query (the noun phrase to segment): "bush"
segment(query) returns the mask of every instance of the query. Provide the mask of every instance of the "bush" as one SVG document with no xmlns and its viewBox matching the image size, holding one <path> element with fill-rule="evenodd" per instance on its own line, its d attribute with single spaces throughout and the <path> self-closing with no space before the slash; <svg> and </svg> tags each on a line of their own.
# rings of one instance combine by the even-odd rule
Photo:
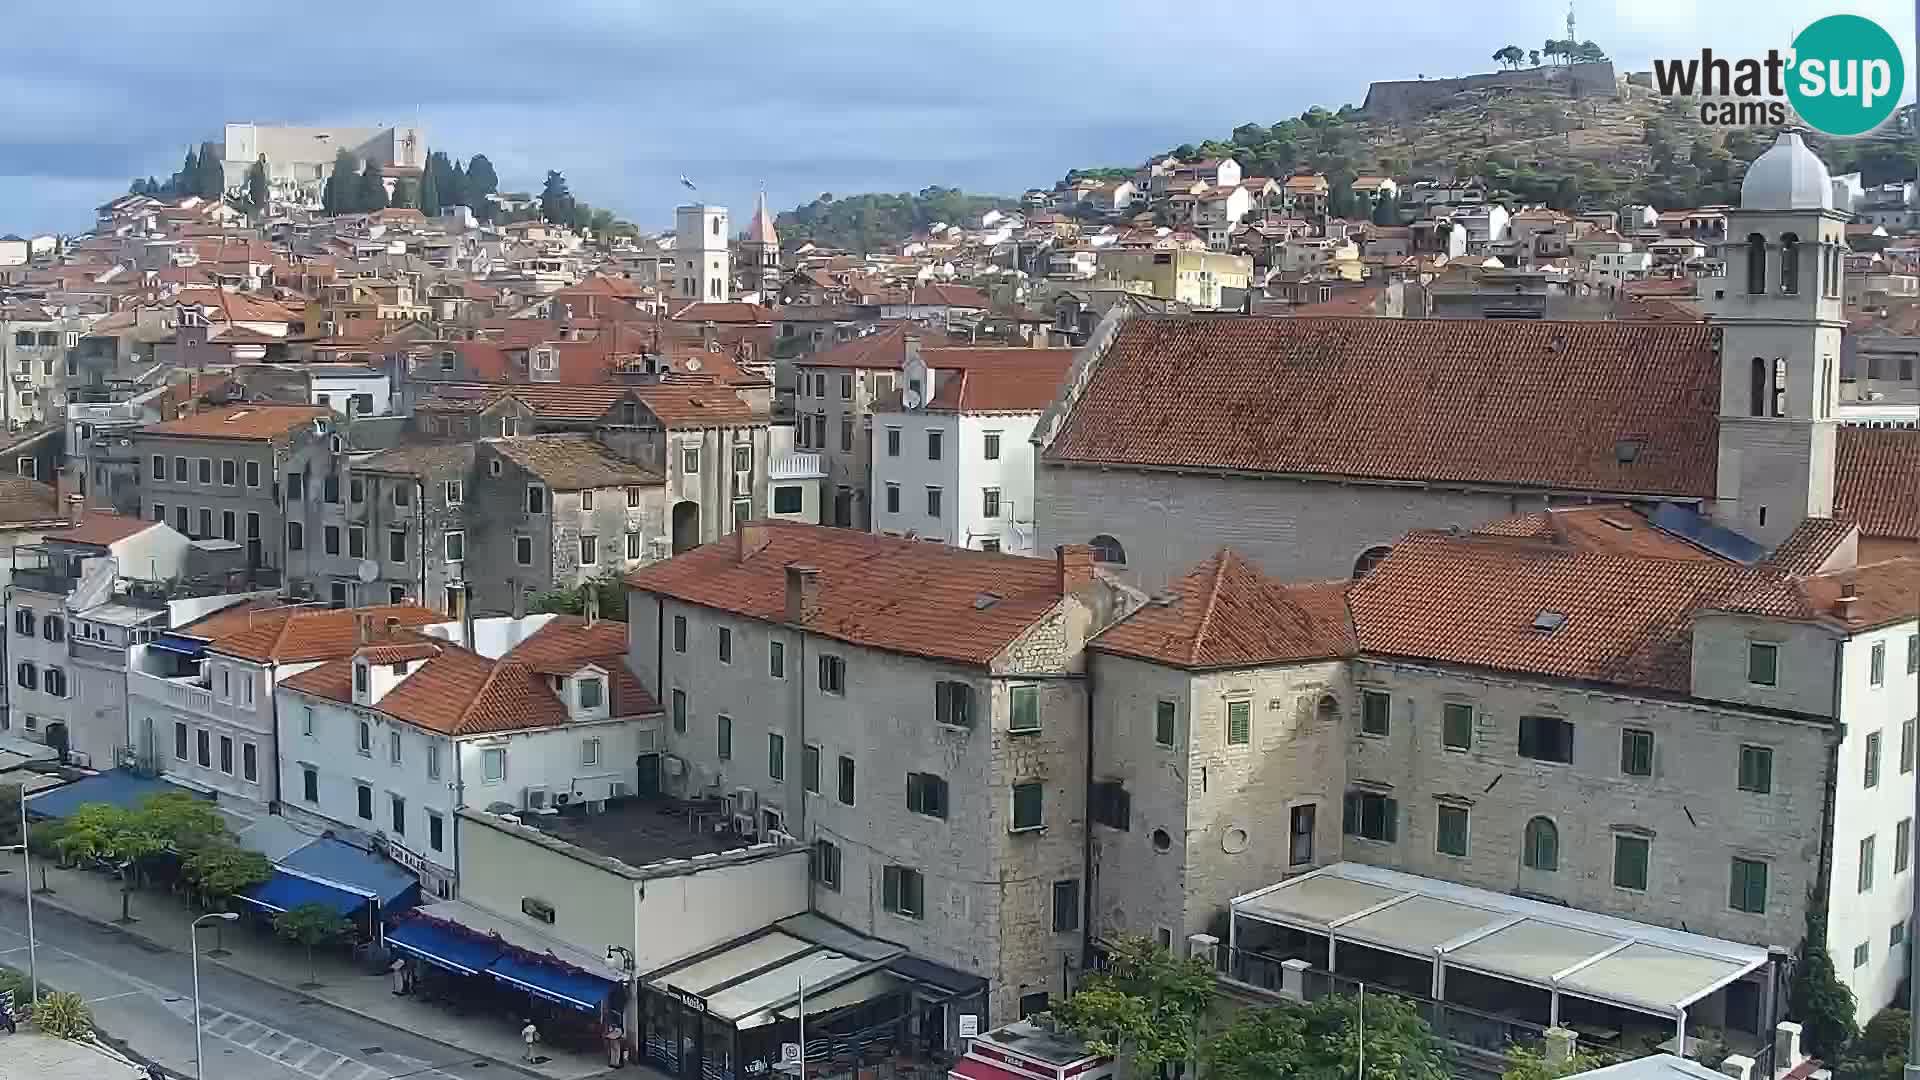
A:
<svg viewBox="0 0 1920 1080">
<path fill-rule="evenodd" d="M 44 1033 L 62 1038 L 77 1040 L 90 1037 L 93 1032 L 92 1017 L 84 1001 L 77 993 L 53 992 L 43 995 L 32 1014 L 34 1024 Z"/>
<path fill-rule="evenodd" d="M 11 991 L 16 1009 L 25 1009 L 30 1001 L 31 995 L 30 984 L 26 974 L 10 968 L 0 967 L 0 995 Z"/>
</svg>

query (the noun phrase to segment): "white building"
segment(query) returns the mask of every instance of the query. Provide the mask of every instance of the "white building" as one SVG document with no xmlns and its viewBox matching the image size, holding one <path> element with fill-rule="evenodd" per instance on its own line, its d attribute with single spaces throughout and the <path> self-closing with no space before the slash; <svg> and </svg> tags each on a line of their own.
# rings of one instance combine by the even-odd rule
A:
<svg viewBox="0 0 1920 1080">
<path fill-rule="evenodd" d="M 1071 349 L 921 349 L 911 338 L 898 389 L 875 404 L 870 431 L 873 472 L 873 531 L 893 536 L 911 536 L 973 549 L 1035 555 L 1034 538 L 1032 429 L 1059 389 L 1075 354 Z M 941 367 L 948 362 L 964 362 L 966 367 Z"/>
<path fill-rule="evenodd" d="M 1615 250 L 1593 252 L 1588 261 L 1589 275 L 1602 281 L 1616 284 L 1647 278 L 1652 266 L 1652 254 L 1646 251 Z M 1624 243 L 1618 246 L 1624 250 L 1630 246 Z"/>
<path fill-rule="evenodd" d="M 676 264 L 676 297 L 683 300 L 718 302 L 731 302 L 732 280 L 728 210 L 724 207 L 696 203 L 677 207 L 674 252 Z"/>
<path fill-rule="evenodd" d="M 376 165 L 415 169 L 425 168 L 428 152 L 424 129 L 413 125 L 382 128 L 316 127 L 226 123 L 222 147 L 223 184 L 230 192 L 244 185 L 247 172 L 260 158 L 265 157 L 269 181 L 277 189 L 315 202 L 331 173 L 339 151 L 346 150 L 360 162 L 373 161 Z"/>
<path fill-rule="evenodd" d="M 275 693 L 279 715 L 279 776 L 285 813 L 374 835 L 400 863 L 420 875 L 425 890 L 446 898 L 455 892 L 460 862 L 450 816 L 462 807 L 539 813 L 576 802 L 591 805 L 644 791 L 636 765 L 643 753 L 657 753 L 660 710 L 626 665 L 626 629 L 619 623 L 558 616 L 493 658 L 436 636 L 393 632 L 366 623 L 360 641 L 345 658 L 328 661 L 283 681 Z"/>
<path fill-rule="evenodd" d="M 311 384 L 311 404 L 329 406 L 338 414 L 351 417 L 388 416 L 393 410 L 391 378 L 385 373 L 355 364 L 314 364 L 306 368 Z"/>
</svg>

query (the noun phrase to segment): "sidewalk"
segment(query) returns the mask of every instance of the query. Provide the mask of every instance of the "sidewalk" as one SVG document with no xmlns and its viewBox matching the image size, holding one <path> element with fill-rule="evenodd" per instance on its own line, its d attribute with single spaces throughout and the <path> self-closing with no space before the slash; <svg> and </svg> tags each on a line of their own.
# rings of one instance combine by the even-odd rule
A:
<svg viewBox="0 0 1920 1080">
<path fill-rule="evenodd" d="M 658 1075 L 647 1069 L 608 1070 L 604 1056 L 572 1053 L 543 1045 L 536 1048 L 545 1062 L 524 1063 L 517 1026 L 500 1017 L 462 1017 L 435 1005 L 391 994 L 387 975 L 367 973 L 336 951 L 317 951 L 311 973 L 303 950 L 249 926 L 243 920 L 216 931 L 212 926 L 202 928 L 200 963 L 219 965 L 383 1024 L 525 1071 L 560 1080 Z M 120 925 L 121 897 L 118 882 L 104 875 L 49 866 L 46 878 L 53 894 L 35 893 L 33 904 L 57 907 L 88 920 L 105 924 L 179 954 L 186 965 L 192 913 L 180 898 L 159 891 L 136 891 L 131 898 L 132 925 Z M 0 877 L 0 888 L 19 896 L 25 878 L 17 871 Z M 218 959 L 208 955 L 219 943 L 230 953 Z M 36 861 L 33 884 L 37 886 L 41 871 Z M 306 985 L 310 975 L 317 975 L 319 986 Z"/>
</svg>

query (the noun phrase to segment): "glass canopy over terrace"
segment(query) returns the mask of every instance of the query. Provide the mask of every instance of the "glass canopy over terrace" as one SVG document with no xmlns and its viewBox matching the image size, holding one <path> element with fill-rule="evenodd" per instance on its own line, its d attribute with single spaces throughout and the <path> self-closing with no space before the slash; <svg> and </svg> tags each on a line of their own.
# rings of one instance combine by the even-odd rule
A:
<svg viewBox="0 0 1920 1080">
<path fill-rule="evenodd" d="M 1271 982 L 1281 961 L 1441 1002 L 1452 1002 L 1541 1026 L 1570 1026 L 1600 1043 L 1616 1041 L 1635 1018 L 1656 1019 L 1682 1049 L 1690 1012 L 1696 1022 L 1750 1033 L 1769 1030 L 1774 1012 L 1766 949 L 1380 868 L 1342 862 L 1232 900 L 1231 955 L 1243 971 L 1264 969 L 1268 977 L 1231 976 L 1258 983 Z"/>
</svg>

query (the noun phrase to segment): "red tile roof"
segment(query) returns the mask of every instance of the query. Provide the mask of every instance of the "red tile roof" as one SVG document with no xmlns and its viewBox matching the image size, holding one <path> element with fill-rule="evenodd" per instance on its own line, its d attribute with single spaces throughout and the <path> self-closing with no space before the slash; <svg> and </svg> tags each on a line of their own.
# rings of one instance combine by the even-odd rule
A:
<svg viewBox="0 0 1920 1080">
<path fill-rule="evenodd" d="M 1832 518 L 1807 518 L 1768 557 L 1767 564 L 1789 574 L 1809 575 L 1818 573 L 1850 537 L 1856 536 L 1857 525 Z"/>
<path fill-rule="evenodd" d="M 635 388 L 638 397 L 660 422 L 668 428 L 703 428 L 746 425 L 766 422 L 767 416 L 756 411 L 732 389 L 724 386 L 662 384 Z"/>
<path fill-rule="evenodd" d="M 972 413 L 1041 412 L 1054 401 L 1077 353 L 1076 349 L 990 348 L 923 349 L 924 361 L 933 369 L 960 367 L 959 375 L 948 376 L 927 406 L 930 410 Z"/>
<path fill-rule="evenodd" d="M 140 428 L 142 434 L 149 435 L 264 441 L 277 441 L 317 419 L 330 417 L 333 411 L 325 406 L 244 404 L 203 410 L 193 415 Z"/>
<path fill-rule="evenodd" d="M 63 517 L 57 489 L 32 478 L 0 476 L 0 525 L 13 525 L 57 521 Z"/>
<path fill-rule="evenodd" d="M 440 622 L 440 614 L 414 604 L 367 606 L 355 609 L 322 609 L 292 606 L 255 612 L 248 627 L 212 640 L 208 650 L 263 663 L 320 661 L 350 656 L 360 644 L 358 619 L 363 616 L 372 619 L 376 634 L 384 632 L 389 620 L 397 620 L 403 630 Z"/>
<path fill-rule="evenodd" d="M 1844 625 L 1849 632 L 1856 633 L 1920 619 L 1920 557 L 1906 556 L 1854 568 L 1841 569 L 1810 577 L 1768 577 L 1712 605 L 1711 609 L 1800 621 L 1829 620 Z M 1843 606 L 1840 599 L 1849 584 L 1854 589 L 1854 598 Z"/>
<path fill-rule="evenodd" d="M 1100 634 L 1090 645 L 1102 651 L 1187 669 L 1211 669 L 1336 658 L 1353 655 L 1356 643 L 1347 610 L 1346 593 L 1352 582 L 1285 584 L 1269 578 L 1236 552 L 1224 549 L 1178 581 L 1168 596 L 1157 598 Z"/>
<path fill-rule="evenodd" d="M 786 621 L 786 567 L 809 566 L 817 570 L 818 611 L 804 626 L 810 632 L 869 648 L 985 665 L 1058 604 L 1062 595 L 1054 561 L 982 552 L 821 526 L 772 521 L 633 572 L 626 579 L 630 587 L 758 620 L 781 623 Z"/>
<path fill-rule="evenodd" d="M 1074 406 L 1046 450 L 1047 461 L 1504 485 L 1532 488 L 1711 497 L 1717 456 L 1718 357 L 1705 325 L 1374 318 L 1202 317 L 1135 317 L 1095 362 Z M 1623 439 L 1639 443 L 1632 462 L 1618 460 Z"/>
<path fill-rule="evenodd" d="M 1857 522 L 1864 536 L 1880 538 L 1920 540 L 1920 429 L 1873 429 L 1843 425 L 1837 433 L 1834 517 Z"/>
<path fill-rule="evenodd" d="M 694 302 L 680 309 L 671 316 L 674 321 L 700 323 L 708 322 L 734 324 L 770 324 L 773 319 L 773 309 L 762 305 L 742 302 Z"/>
<path fill-rule="evenodd" d="M 163 523 L 124 516 L 106 510 L 88 509 L 78 525 L 44 533 L 45 540 L 105 547 L 143 532 L 150 528 L 158 527 Z"/>
<path fill-rule="evenodd" d="M 621 459 L 609 448 L 585 433 L 562 433 L 487 439 L 484 445 L 559 491 L 570 491 L 662 483 L 663 478 L 658 472 Z"/>
<path fill-rule="evenodd" d="M 1553 541 L 1594 553 L 1672 559 L 1716 560 L 1720 557 L 1656 527 L 1635 510 L 1622 504 L 1545 510 L 1485 523 L 1472 530 L 1477 534 Z"/>
<path fill-rule="evenodd" d="M 957 344 L 943 331 L 931 330 L 906 321 L 878 324 L 884 328 L 793 361 L 799 367 L 865 368 L 898 370 L 905 363 L 905 340 L 910 334 L 920 337 L 922 349 Z"/>
<path fill-rule="evenodd" d="M 943 306 L 985 310 L 991 305 L 983 290 L 968 286 L 935 283 L 916 287 L 909 290 L 909 303 L 918 306 Z"/>
</svg>

